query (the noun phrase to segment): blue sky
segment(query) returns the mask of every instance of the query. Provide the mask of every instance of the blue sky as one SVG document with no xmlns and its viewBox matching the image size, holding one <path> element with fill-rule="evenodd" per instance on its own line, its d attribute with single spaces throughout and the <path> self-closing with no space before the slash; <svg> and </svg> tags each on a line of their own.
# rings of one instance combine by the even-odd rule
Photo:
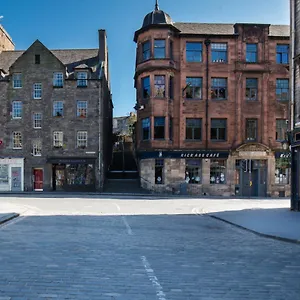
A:
<svg viewBox="0 0 300 300">
<path fill-rule="evenodd" d="M 50 49 L 69 48 L 98 48 L 97 29 L 107 29 L 110 63 L 110 68 L 114 107 L 114 116 L 125 115 L 132 111 L 135 103 L 135 92 L 133 80 L 135 63 L 135 44 L 133 40 L 134 31 L 141 27 L 144 16 L 154 8 L 155 0 L 112 0 L 108 1 L 100 0 L 29 0 L 23 1 L 1 0 L 0 15 L 4 16 L 1 23 L 11 36 L 16 46 L 16 50 L 27 49 L 37 38 Z M 170 14 L 174 22 L 204 22 L 221 23 L 250 22 L 278 24 L 289 24 L 289 0 L 179 0 L 159 0 L 160 8 Z"/>
</svg>

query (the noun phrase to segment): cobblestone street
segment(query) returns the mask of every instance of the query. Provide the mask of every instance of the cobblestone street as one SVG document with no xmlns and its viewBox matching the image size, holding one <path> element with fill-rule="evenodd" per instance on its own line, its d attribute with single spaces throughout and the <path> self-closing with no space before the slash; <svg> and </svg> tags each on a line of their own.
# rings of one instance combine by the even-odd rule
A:
<svg viewBox="0 0 300 300">
<path fill-rule="evenodd" d="M 300 291 L 300 245 L 263 238 L 206 216 L 193 214 L 186 199 L 169 202 L 161 200 L 139 201 L 135 200 L 71 199 L 24 199 L 10 202 L 24 209 L 21 217 L 0 226 L 0 300 L 51 299 L 113 299 L 130 300 L 155 299 L 162 300 L 243 299 L 299 299 Z M 151 207 L 151 214 L 140 213 L 144 208 Z"/>
</svg>

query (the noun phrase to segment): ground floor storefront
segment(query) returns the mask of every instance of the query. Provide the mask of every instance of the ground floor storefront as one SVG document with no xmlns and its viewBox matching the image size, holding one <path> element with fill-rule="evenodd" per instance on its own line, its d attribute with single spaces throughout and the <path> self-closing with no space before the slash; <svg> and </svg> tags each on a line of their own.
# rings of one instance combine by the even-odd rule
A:
<svg viewBox="0 0 300 300">
<path fill-rule="evenodd" d="M 232 196 L 255 197 L 286 197 L 290 195 L 290 152 L 273 151 L 264 145 L 258 144 L 246 144 L 233 151 L 217 151 L 213 150 L 185 151 L 163 151 L 139 152 L 139 166 L 141 185 L 144 188 L 158 192 L 165 193 L 172 193 L 189 194 L 211 196 Z"/>
<path fill-rule="evenodd" d="M 24 190 L 24 158 L 16 158 L 8 157 L 6 158 L 0 158 L 0 192 L 20 192 Z"/>
<path fill-rule="evenodd" d="M 25 160 L 24 167 L 24 179 L 22 182 L 25 191 L 34 191 L 39 192 L 48 191 L 85 192 L 93 192 L 101 189 L 101 185 L 99 173 L 99 165 L 97 157 L 48 157 L 47 159 L 43 158 L 37 158 L 29 160 Z"/>
</svg>

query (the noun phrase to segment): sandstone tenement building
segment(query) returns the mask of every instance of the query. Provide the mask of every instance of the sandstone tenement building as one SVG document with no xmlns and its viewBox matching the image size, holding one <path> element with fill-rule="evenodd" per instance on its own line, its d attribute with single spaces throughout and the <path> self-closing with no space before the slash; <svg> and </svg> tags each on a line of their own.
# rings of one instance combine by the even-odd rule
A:
<svg viewBox="0 0 300 300">
<path fill-rule="evenodd" d="M 27 50 L 21 51 L 14 50 L 13 43 L 4 30 L 0 28 L 0 94 L 0 109 L 1 113 L 0 126 L 0 191 L 47 191 L 54 190 L 89 191 L 102 190 L 107 164 L 110 160 L 111 146 L 112 114 L 113 107 L 110 90 L 107 43 L 105 30 L 99 30 L 99 49 L 68 49 L 50 50 L 37 39 Z"/>
<path fill-rule="evenodd" d="M 289 116 L 289 26 L 281 25 L 239 23 L 231 24 L 177 23 L 172 21 L 171 17 L 159 8 L 157 3 L 154 10 L 145 16 L 142 27 L 135 32 L 134 39 L 137 45 L 135 76 L 135 84 L 137 99 L 137 149 L 141 184 L 145 188 L 157 191 L 192 193 L 200 195 L 253 196 L 285 196 L 289 195 L 290 167 L 290 152 L 282 152 L 281 141 L 285 139 Z"/>
</svg>

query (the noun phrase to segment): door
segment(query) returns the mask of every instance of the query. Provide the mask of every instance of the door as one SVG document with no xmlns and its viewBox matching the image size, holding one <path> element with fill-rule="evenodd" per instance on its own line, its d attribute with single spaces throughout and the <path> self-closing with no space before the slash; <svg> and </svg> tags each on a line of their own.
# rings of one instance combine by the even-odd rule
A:
<svg viewBox="0 0 300 300">
<path fill-rule="evenodd" d="M 36 191 L 43 191 L 43 170 L 41 169 L 34 169 L 33 172 L 33 178 L 34 182 L 33 183 L 35 192 Z"/>
<path fill-rule="evenodd" d="M 11 181 L 12 179 L 11 186 L 11 191 L 22 191 L 22 186 L 21 177 L 22 168 L 20 167 L 12 167 L 11 170 Z"/>
</svg>

